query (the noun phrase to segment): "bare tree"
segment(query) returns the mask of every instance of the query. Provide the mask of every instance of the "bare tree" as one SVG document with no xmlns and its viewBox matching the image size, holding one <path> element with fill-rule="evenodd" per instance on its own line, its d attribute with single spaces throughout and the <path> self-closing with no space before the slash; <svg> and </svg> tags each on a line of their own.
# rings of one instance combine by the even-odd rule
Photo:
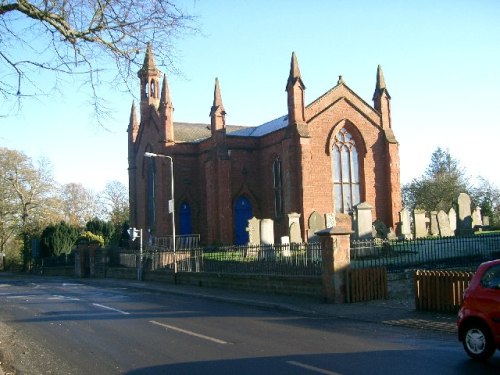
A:
<svg viewBox="0 0 500 375">
<path fill-rule="evenodd" d="M 153 43 L 158 64 L 167 67 L 173 68 L 173 42 L 180 36 L 197 30 L 193 17 L 187 14 L 171 0 L 0 0 L 0 92 L 6 99 L 14 97 L 18 102 L 23 97 L 41 94 L 46 88 L 37 87 L 35 76 L 41 71 L 47 70 L 57 74 L 84 75 L 91 91 L 94 108 L 98 112 L 103 110 L 99 90 L 104 78 L 103 71 L 112 66 L 115 73 L 110 82 L 120 81 L 128 88 L 129 79 L 134 76 L 141 62 L 140 53 L 146 49 L 147 43 Z"/>
<path fill-rule="evenodd" d="M 96 217 L 101 216 L 101 212 L 96 195 L 92 191 L 85 188 L 82 184 L 76 183 L 69 183 L 62 186 L 60 197 L 62 204 L 65 220 L 70 225 L 83 228 L 88 221 Z"/>
<path fill-rule="evenodd" d="M 128 220 L 129 208 L 128 193 L 127 189 L 121 182 L 117 181 L 112 181 L 107 183 L 104 190 L 101 195 L 101 199 L 106 207 L 106 213 L 109 219 L 113 224 L 117 228 L 124 222 Z"/>
</svg>

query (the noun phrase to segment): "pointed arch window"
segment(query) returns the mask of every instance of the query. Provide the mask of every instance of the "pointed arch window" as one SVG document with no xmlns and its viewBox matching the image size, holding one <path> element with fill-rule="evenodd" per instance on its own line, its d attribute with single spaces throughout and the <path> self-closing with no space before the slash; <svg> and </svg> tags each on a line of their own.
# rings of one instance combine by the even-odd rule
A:
<svg viewBox="0 0 500 375">
<path fill-rule="evenodd" d="M 283 182 L 282 173 L 282 164 L 280 159 L 276 158 L 273 164 L 273 183 L 274 191 L 275 211 L 275 215 L 278 219 L 284 215 L 283 194 L 283 189 L 282 180 Z"/>
<path fill-rule="evenodd" d="M 334 187 L 334 193 L 335 211 L 339 213 L 347 213 L 356 205 L 360 202 L 359 165 L 358 152 L 354 141 L 351 134 L 344 128 L 337 133 L 332 152 L 332 163 Z"/>
</svg>

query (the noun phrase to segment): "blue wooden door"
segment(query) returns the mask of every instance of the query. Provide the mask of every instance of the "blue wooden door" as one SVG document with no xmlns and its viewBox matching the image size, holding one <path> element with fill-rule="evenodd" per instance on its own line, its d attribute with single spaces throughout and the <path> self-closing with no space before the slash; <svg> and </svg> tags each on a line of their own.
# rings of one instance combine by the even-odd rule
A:
<svg viewBox="0 0 500 375">
<path fill-rule="evenodd" d="M 246 229 L 248 225 L 248 220 L 252 218 L 253 214 L 252 206 L 250 201 L 246 197 L 240 196 L 237 200 L 235 204 L 235 213 L 234 217 L 235 223 L 235 243 L 238 245 L 242 245 L 247 244 L 249 239 L 249 235 Z"/>
<path fill-rule="evenodd" d="M 185 235 L 192 234 L 192 224 L 191 209 L 189 204 L 185 201 L 183 201 L 180 206 L 179 212 L 180 230 L 180 235 Z"/>
</svg>

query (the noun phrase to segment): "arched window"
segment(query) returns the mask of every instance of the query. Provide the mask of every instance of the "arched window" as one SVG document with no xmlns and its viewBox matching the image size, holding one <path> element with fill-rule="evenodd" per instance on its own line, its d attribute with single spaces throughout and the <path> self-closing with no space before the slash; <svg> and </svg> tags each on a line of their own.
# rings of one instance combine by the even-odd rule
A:
<svg viewBox="0 0 500 375">
<path fill-rule="evenodd" d="M 278 218 L 282 217 L 284 213 L 283 196 L 283 191 L 282 180 L 283 182 L 282 173 L 282 165 L 280 159 L 276 158 L 273 164 L 273 182 L 274 192 L 275 212 L 275 216 Z"/>
<path fill-rule="evenodd" d="M 334 187 L 334 193 L 335 211 L 341 213 L 347 213 L 356 205 L 360 202 L 359 170 L 358 157 L 356 146 L 351 134 L 344 128 L 337 133 L 332 152 L 333 159 L 332 163 Z"/>
<path fill-rule="evenodd" d="M 155 225 L 156 217 L 155 207 L 156 205 L 156 199 L 155 182 L 156 176 L 154 158 L 148 158 L 147 175 L 147 213 L 148 229 L 153 229 Z"/>
</svg>

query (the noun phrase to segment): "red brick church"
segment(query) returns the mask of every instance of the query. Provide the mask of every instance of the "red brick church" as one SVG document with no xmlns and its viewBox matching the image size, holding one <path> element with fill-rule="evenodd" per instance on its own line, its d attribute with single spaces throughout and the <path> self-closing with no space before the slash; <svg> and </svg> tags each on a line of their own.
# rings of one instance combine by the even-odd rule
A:
<svg viewBox="0 0 500 375">
<path fill-rule="evenodd" d="M 307 240 L 310 217 L 336 213 L 349 213 L 358 203 L 365 202 L 372 206 L 372 218 L 383 222 L 389 227 L 395 227 L 402 206 L 401 197 L 398 145 L 392 129 L 390 103 L 391 98 L 386 87 L 382 70 L 378 67 L 372 107 L 350 89 L 340 77 L 336 86 L 309 104 L 305 105 L 305 86 L 300 72 L 296 54 L 292 54 L 290 72 L 286 85 L 287 112 L 281 117 L 255 127 L 227 125 L 219 83 L 216 78 L 209 124 L 174 122 L 172 101 L 166 77 L 157 68 L 151 47 L 148 47 L 143 65 L 138 74 L 141 84 L 139 122 L 136 106 L 132 104 L 128 133 L 129 188 L 130 196 L 130 225 L 159 237 L 171 234 L 172 230 L 169 202 L 172 196 L 170 170 L 172 159 L 174 180 L 174 206 L 176 234 L 200 234 L 202 243 L 244 244 L 248 241 L 247 222 L 252 217 L 273 219 L 276 242 L 290 233 L 290 213 L 298 213 L 302 240 Z M 145 152 L 165 155 L 171 158 L 149 158 L 144 156 Z"/>
</svg>

